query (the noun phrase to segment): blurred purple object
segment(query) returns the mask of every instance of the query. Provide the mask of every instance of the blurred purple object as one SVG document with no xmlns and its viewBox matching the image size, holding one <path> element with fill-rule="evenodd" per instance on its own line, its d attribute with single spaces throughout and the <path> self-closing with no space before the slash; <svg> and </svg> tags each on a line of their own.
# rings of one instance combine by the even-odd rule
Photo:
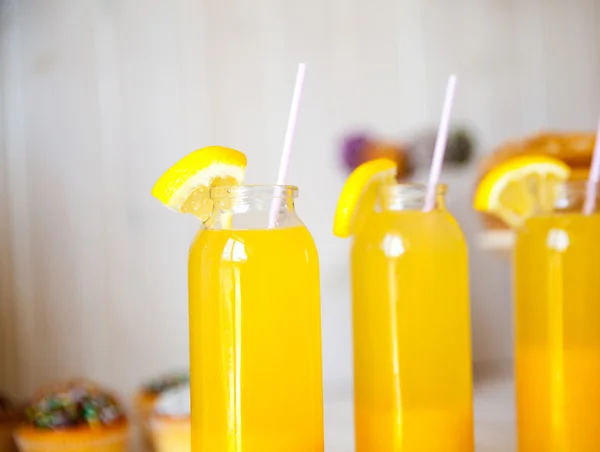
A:
<svg viewBox="0 0 600 452">
<path fill-rule="evenodd" d="M 342 150 L 342 155 L 343 163 L 346 168 L 353 169 L 360 165 L 362 163 L 361 156 L 361 151 L 369 141 L 367 134 L 354 134 L 344 140 Z"/>
<path fill-rule="evenodd" d="M 387 158 L 396 161 L 398 165 L 398 178 L 402 180 L 411 176 L 416 168 L 428 168 L 431 160 L 437 133 L 436 129 L 429 129 L 415 135 L 409 140 L 402 142 L 393 142 L 380 140 L 364 132 L 351 134 L 341 141 L 341 162 L 346 170 L 351 172 L 364 162 L 378 158 Z M 467 130 L 460 128 L 450 131 L 444 161 L 448 165 L 460 166 L 469 162 L 474 154 L 474 141 L 471 135 Z"/>
</svg>

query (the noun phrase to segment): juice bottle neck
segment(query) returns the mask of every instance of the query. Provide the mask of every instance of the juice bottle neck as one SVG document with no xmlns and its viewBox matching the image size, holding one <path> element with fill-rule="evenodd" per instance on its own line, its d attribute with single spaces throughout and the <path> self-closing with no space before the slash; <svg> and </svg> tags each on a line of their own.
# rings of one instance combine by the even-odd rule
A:
<svg viewBox="0 0 600 452">
<path fill-rule="evenodd" d="M 213 213 L 210 220 L 204 225 L 209 229 L 280 229 L 294 226 L 298 226 L 302 224 L 296 213 L 294 201 L 299 191 L 295 186 L 261 185 L 229 187 L 216 187 L 211 190 L 211 198 L 213 202 Z"/>
<path fill-rule="evenodd" d="M 588 191 L 595 201 L 592 212 L 596 213 L 600 212 L 600 190 L 598 185 L 593 185 L 588 187 L 588 180 L 572 180 L 557 185 L 554 195 L 554 212 L 559 213 L 583 213 Z"/>
<path fill-rule="evenodd" d="M 385 185 L 381 187 L 379 194 L 379 206 L 382 211 L 422 211 L 426 206 L 428 194 L 428 186 L 420 184 L 396 184 L 392 185 Z M 445 196 L 446 190 L 446 185 L 437 185 L 435 189 L 433 210 L 446 210 Z"/>
</svg>

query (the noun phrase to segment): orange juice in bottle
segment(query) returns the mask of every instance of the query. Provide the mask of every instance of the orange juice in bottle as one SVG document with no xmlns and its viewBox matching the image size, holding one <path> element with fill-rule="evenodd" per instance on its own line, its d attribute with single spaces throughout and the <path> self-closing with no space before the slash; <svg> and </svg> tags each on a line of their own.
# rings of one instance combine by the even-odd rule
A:
<svg viewBox="0 0 600 452">
<path fill-rule="evenodd" d="M 242 187 L 233 189 L 213 188 L 212 195 L 220 220 L 208 229 L 199 232 L 191 247 L 189 266 L 189 298 L 192 401 L 192 445 L 194 451 L 279 452 L 321 452 L 323 448 L 321 350 L 318 257 L 312 237 L 293 211 L 293 201 L 296 191 L 293 187 Z M 275 193 L 280 191 L 283 201 L 277 228 L 267 229 L 268 214 Z"/>
<path fill-rule="evenodd" d="M 352 291 L 354 346 L 354 391 L 356 452 L 473 452 L 472 381 L 467 247 L 459 225 L 445 209 L 443 187 L 439 186 L 435 206 L 431 211 L 424 211 L 427 191 L 425 186 L 414 184 L 395 184 L 389 174 L 390 168 L 382 160 L 360 166 L 349 179 L 340 198 L 336 220 L 336 231 L 340 236 L 354 235 L 352 250 Z M 353 214 L 344 216 L 344 204 L 351 198 L 357 199 Z M 375 210 L 373 203 L 379 197 L 379 209 Z M 350 225 L 344 231 L 343 224 L 346 217 Z"/>
<path fill-rule="evenodd" d="M 322 376 L 318 256 L 312 237 L 295 212 L 294 205 L 297 189 L 291 186 L 241 186 L 246 161 L 242 153 L 224 148 L 208 148 L 196 152 L 180 161 L 159 180 L 154 191 L 155 196 L 175 210 L 192 213 L 204 222 L 190 249 L 189 266 L 189 293 L 192 451 L 197 452 L 323 452 L 323 441 Z M 273 224 L 273 206 L 277 206 L 276 220 Z"/>
<path fill-rule="evenodd" d="M 554 211 L 532 216 L 518 231 L 514 257 L 515 303 L 515 361 L 519 452 L 591 452 L 600 450 L 600 331 L 600 214 L 583 215 L 581 207 L 585 191 L 584 182 L 569 182 L 558 187 Z"/>
<path fill-rule="evenodd" d="M 590 452 L 600 450 L 600 312 L 600 280 L 598 273 L 600 258 L 600 214 L 592 211 L 587 215 L 582 214 L 586 190 L 586 181 L 577 181 L 565 163 L 545 156 L 531 155 L 511 159 L 496 167 L 480 182 L 475 199 L 475 207 L 497 215 L 516 231 L 514 254 L 515 372 L 518 452 Z M 590 202 L 598 199 L 597 191 L 590 190 Z"/>
</svg>

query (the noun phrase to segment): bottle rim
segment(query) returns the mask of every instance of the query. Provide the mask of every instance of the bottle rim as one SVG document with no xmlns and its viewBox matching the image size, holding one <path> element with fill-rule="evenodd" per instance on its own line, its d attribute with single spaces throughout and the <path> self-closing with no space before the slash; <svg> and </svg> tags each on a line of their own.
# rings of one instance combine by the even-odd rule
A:
<svg viewBox="0 0 600 452">
<path fill-rule="evenodd" d="M 212 200 L 227 199 L 275 199 L 279 198 L 284 199 L 296 198 L 298 195 L 298 188 L 293 185 L 242 185 L 238 186 L 225 186 L 213 187 L 210 192 L 210 196 Z"/>
<path fill-rule="evenodd" d="M 591 181 L 588 179 L 577 179 L 573 180 L 569 180 L 557 183 L 557 188 L 559 192 L 564 192 L 568 193 L 577 192 L 587 192 L 588 187 Z M 592 183 L 593 186 L 594 184 L 597 194 L 600 190 L 600 183 Z"/>
<path fill-rule="evenodd" d="M 380 189 L 380 193 L 385 196 L 400 196 L 421 195 L 425 196 L 429 190 L 429 186 L 421 183 L 397 183 L 395 184 L 384 184 Z M 435 191 L 436 196 L 445 195 L 448 191 L 448 186 L 445 184 L 436 184 Z"/>
</svg>

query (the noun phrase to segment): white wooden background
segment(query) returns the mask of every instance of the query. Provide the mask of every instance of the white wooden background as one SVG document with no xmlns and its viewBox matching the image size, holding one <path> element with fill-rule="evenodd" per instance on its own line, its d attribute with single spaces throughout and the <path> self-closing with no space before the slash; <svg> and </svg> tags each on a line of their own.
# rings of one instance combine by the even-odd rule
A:
<svg viewBox="0 0 600 452">
<path fill-rule="evenodd" d="M 337 141 L 343 133 L 365 127 L 389 137 L 402 137 L 437 122 L 447 75 L 453 70 L 460 76 L 455 119 L 477 130 L 481 153 L 503 140 L 547 127 L 593 128 L 600 110 L 600 2 L 593 0 L 49 0 L 3 0 L 0 12 L 0 388 L 22 397 L 47 379 L 84 374 L 130 393 L 142 379 L 170 368 L 187 366 L 186 257 L 195 226 L 194 220 L 173 215 L 151 198 L 149 191 L 156 177 L 175 160 L 195 148 L 214 143 L 240 148 L 249 156 L 248 182 L 273 183 L 297 64 L 306 61 L 308 72 L 290 180 L 302 188 L 298 208 L 319 244 L 322 267 L 325 379 L 332 382 L 350 378 L 351 360 L 347 255 L 349 243 L 331 237 L 332 212 L 344 177 L 337 160 Z M 510 358 L 509 266 L 471 248 L 475 359 L 479 362 L 498 362 Z M 450 205 L 471 239 L 479 225 L 469 206 L 474 169 L 463 172 L 446 172 L 445 179 L 452 184 Z"/>
</svg>

